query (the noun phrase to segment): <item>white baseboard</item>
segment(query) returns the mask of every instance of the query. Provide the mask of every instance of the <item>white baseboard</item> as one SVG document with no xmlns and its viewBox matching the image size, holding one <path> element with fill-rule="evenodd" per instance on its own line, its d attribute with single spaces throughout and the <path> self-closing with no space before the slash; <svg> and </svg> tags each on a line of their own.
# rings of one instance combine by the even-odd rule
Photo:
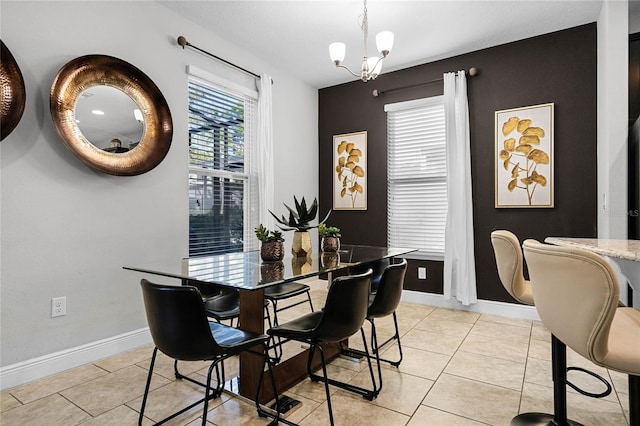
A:
<svg viewBox="0 0 640 426">
<path fill-rule="evenodd" d="M 405 302 L 421 304 L 464 311 L 483 313 L 530 320 L 535 320 L 539 321 L 540 319 L 535 307 L 526 305 L 484 300 L 480 300 L 475 304 L 466 306 L 455 299 L 445 299 L 442 294 L 436 294 L 406 290 L 403 291 L 401 300 Z"/>
<path fill-rule="evenodd" d="M 131 332 L 39 357 L 0 368 L 0 390 L 5 390 L 86 364 L 153 343 L 148 328 L 143 328 Z M 444 295 L 404 290 L 402 297 L 402 301 L 445 308 L 533 320 L 540 320 L 535 307 L 494 301 L 480 300 L 475 304 L 468 306 L 463 305 L 455 299 L 445 300 Z"/>
<path fill-rule="evenodd" d="M 96 361 L 152 343 L 151 336 L 147 327 L 116 336 L 32 359 L 0 368 L 0 390 L 5 390 L 73 368 Z"/>
</svg>

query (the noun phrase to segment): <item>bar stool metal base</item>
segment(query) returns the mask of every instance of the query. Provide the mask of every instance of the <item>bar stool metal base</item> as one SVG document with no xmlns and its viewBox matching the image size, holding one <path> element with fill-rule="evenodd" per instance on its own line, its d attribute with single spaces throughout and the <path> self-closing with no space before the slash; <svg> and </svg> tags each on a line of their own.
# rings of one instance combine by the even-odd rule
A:
<svg viewBox="0 0 640 426">
<path fill-rule="evenodd" d="M 538 413 L 532 412 L 530 413 L 524 413 L 517 416 L 513 418 L 511 422 L 511 426 L 585 426 L 580 423 L 567 419 L 565 423 L 557 423 L 554 419 L 555 415 L 544 413 Z"/>
<path fill-rule="evenodd" d="M 567 418 L 566 395 L 567 374 L 566 357 L 566 345 L 553 334 L 551 336 L 552 362 L 552 368 L 554 399 L 554 414 L 538 413 L 534 412 L 528 413 L 523 413 L 513 418 L 510 426 L 585 426 L 580 423 L 574 421 Z"/>
</svg>

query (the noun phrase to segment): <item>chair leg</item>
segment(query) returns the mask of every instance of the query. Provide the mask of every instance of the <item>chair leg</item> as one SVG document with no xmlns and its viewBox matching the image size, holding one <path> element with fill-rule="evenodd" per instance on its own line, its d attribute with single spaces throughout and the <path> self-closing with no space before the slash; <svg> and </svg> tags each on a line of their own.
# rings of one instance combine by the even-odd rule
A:
<svg viewBox="0 0 640 426">
<path fill-rule="evenodd" d="M 397 340 L 398 347 L 400 356 L 399 360 L 396 362 L 391 362 L 391 365 L 395 366 L 399 366 L 403 359 L 403 355 L 400 338 L 398 325 L 396 312 L 394 310 L 393 315 L 393 317 L 395 329 L 395 337 Z"/>
<path fill-rule="evenodd" d="M 274 357 L 271 358 L 274 363 L 279 363 L 281 359 L 283 354 L 282 349 L 282 340 L 280 336 L 271 336 L 270 339 L 271 343 L 270 346 L 274 352 Z M 274 316 L 272 324 L 271 318 L 268 307 L 269 306 L 265 306 L 265 315 L 268 322 L 269 329 L 274 326 L 278 326 L 279 324 L 277 316 L 277 300 L 271 300 L 270 302 L 273 306 Z"/>
<path fill-rule="evenodd" d="M 263 360 L 263 365 L 260 376 L 256 393 L 255 402 L 259 417 L 270 417 L 274 419 L 269 425 L 276 425 L 280 422 L 293 426 L 297 426 L 297 425 L 281 417 L 281 410 L 280 399 L 275 381 L 275 377 L 272 368 L 273 367 L 268 352 L 269 347 L 266 341 L 263 346 L 264 353 Z M 276 414 L 274 415 L 263 410 L 260 404 L 260 394 L 264 379 L 264 366 L 267 365 L 272 384 L 272 390 L 275 398 L 276 406 Z"/>
<path fill-rule="evenodd" d="M 373 391 L 366 391 L 368 392 L 362 396 L 370 400 L 377 397 L 382 387 L 382 376 L 379 358 L 376 354 L 377 361 L 377 365 L 380 384 L 377 388 L 372 366 L 371 359 L 367 346 L 365 333 L 363 327 L 360 328 L 363 344 L 365 351 L 367 360 L 373 387 Z M 373 328 L 372 332 L 375 336 L 375 328 Z M 377 337 L 375 337 L 376 343 L 377 346 Z M 376 327 L 372 323 L 372 327 Z"/>
<path fill-rule="evenodd" d="M 361 328 L 363 343 L 365 350 L 363 353 L 367 360 L 369 369 L 373 384 L 373 390 L 368 389 L 357 386 L 329 378 L 327 376 L 323 377 L 313 373 L 311 370 L 311 363 L 316 345 L 321 351 L 322 349 L 321 344 L 312 344 L 310 349 L 307 367 L 310 379 L 313 381 L 317 381 L 324 380 L 330 384 L 341 388 L 358 394 L 371 401 L 377 396 L 375 379 L 371 362 L 371 356 L 369 352 L 365 334 L 363 329 Z"/>
<path fill-rule="evenodd" d="M 640 426 L 640 376 L 633 375 L 629 375 L 628 384 L 629 382 L 629 396 L 630 426 Z"/>
<path fill-rule="evenodd" d="M 376 388 L 375 380 L 372 379 L 376 396 L 378 395 L 382 388 L 383 382 L 381 370 L 381 362 L 378 345 L 377 339 L 377 335 L 374 321 L 370 319 L 371 327 L 372 351 L 376 356 L 378 374 L 379 382 L 379 387 Z M 362 328 L 361 331 L 364 332 Z M 364 335 L 363 333 L 363 339 Z"/>
<path fill-rule="evenodd" d="M 144 412 L 148 395 L 154 367 L 157 353 L 158 350 L 156 346 L 153 351 L 152 359 L 151 359 L 148 376 L 143 397 L 139 418 L 138 425 L 142 426 L 143 416 L 144 418 Z"/>
<path fill-rule="evenodd" d="M 178 360 L 174 360 L 174 372 L 176 379 L 181 380 L 186 380 L 190 382 L 206 388 L 207 385 L 204 383 L 186 376 L 179 372 L 178 365 Z M 218 384 L 220 384 L 220 376 L 218 370 L 217 371 Z M 223 379 L 224 377 L 224 364 L 222 360 L 221 362 L 223 370 Z M 216 394 L 216 398 L 221 392 L 221 391 Z M 222 382 L 224 387 L 224 379 Z M 218 368 L 216 365 L 216 369 Z"/>
<path fill-rule="evenodd" d="M 205 393 L 203 413 L 202 426 L 206 426 L 206 422 L 208 410 L 208 402 L 210 398 L 209 393 L 210 392 L 211 378 L 212 373 L 214 366 L 216 369 L 216 373 L 219 381 L 220 380 L 219 371 L 217 366 L 218 362 L 213 362 L 210 366 L 208 370 L 206 387 L 205 388 Z M 211 398 L 215 398 L 217 393 L 215 391 Z M 218 385 L 219 387 L 219 382 Z"/>
<path fill-rule="evenodd" d="M 398 367 L 401 363 L 403 359 L 403 355 L 399 332 L 396 313 L 393 311 L 393 316 L 395 328 L 395 334 L 391 337 L 381 344 L 377 344 L 377 336 L 375 336 L 375 345 L 374 342 L 374 331 L 375 327 L 373 318 L 366 318 L 372 324 L 372 334 L 371 339 L 372 353 L 378 356 L 379 361 L 385 362 L 393 366 Z M 395 361 L 379 357 L 379 350 L 389 343 L 394 340 L 397 340 L 398 348 L 400 356 L 399 360 Z M 353 357 L 361 357 L 366 355 L 364 351 L 348 348 L 343 348 L 341 344 L 341 352 L 345 355 Z"/>
<path fill-rule="evenodd" d="M 205 387 L 205 397 L 174 413 L 154 424 L 157 425 L 161 425 L 187 411 L 203 402 L 204 402 L 203 421 L 203 425 L 205 425 L 208 405 L 208 401 L 215 398 L 217 395 L 216 391 L 210 395 L 210 384 L 212 371 L 214 367 L 217 369 L 217 365 L 220 360 L 216 359 L 209 368 L 209 370 L 206 384 L 199 382 L 178 373 L 181 379 L 185 379 L 194 383 Z M 154 349 L 150 365 L 149 372 L 142 401 L 138 424 L 141 426 L 143 419 L 151 381 L 158 350 L 156 346 Z M 177 363 L 175 361 L 174 366 L 175 371 L 177 371 Z"/>
<path fill-rule="evenodd" d="M 308 300 L 310 306 L 311 312 L 314 312 L 314 309 L 312 301 L 310 294 L 310 291 L 308 291 L 306 292 Z"/>
<path fill-rule="evenodd" d="M 330 422 L 331 426 L 334 426 L 334 421 L 332 408 L 331 403 L 329 385 L 329 381 L 327 373 L 324 351 L 320 344 L 318 347 L 321 357 L 322 368 L 323 372 L 325 389 L 326 395 L 329 414 Z"/>
</svg>

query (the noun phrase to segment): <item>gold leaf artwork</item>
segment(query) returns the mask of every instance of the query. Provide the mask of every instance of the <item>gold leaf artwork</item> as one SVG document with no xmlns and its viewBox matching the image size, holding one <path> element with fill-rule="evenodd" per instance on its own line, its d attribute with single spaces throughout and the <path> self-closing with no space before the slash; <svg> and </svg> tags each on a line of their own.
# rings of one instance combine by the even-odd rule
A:
<svg viewBox="0 0 640 426">
<path fill-rule="evenodd" d="M 504 149 L 500 149 L 497 154 L 499 159 L 503 162 L 503 169 L 511 175 L 506 187 L 509 192 L 520 191 L 526 191 L 528 203 L 531 207 L 534 192 L 538 186 L 545 187 L 548 183 L 547 178 L 535 169 L 540 165 L 550 165 L 550 155 L 542 149 L 538 148 L 541 144 L 541 139 L 545 138 L 546 132 L 542 127 L 532 126 L 533 122 L 531 119 L 512 116 L 502 123 L 503 145 Z M 519 141 L 516 147 L 516 140 Z M 513 134 L 514 130 L 518 133 Z"/>
<path fill-rule="evenodd" d="M 364 168 L 359 164 L 362 158 L 363 154 L 360 149 L 355 147 L 355 143 L 344 140 L 337 146 L 337 152 L 340 156 L 335 169 L 337 174 L 338 180 L 342 181 L 342 187 L 340 194 L 340 198 L 350 197 L 352 207 L 355 207 L 358 194 L 364 194 L 364 187 L 358 181 L 359 178 L 364 178 L 365 174 Z"/>
</svg>

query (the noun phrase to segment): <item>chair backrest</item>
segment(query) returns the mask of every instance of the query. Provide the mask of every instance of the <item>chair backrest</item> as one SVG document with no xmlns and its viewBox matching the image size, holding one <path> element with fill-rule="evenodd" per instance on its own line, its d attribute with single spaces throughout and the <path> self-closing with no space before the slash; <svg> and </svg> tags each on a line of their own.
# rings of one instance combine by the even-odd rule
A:
<svg viewBox="0 0 640 426">
<path fill-rule="evenodd" d="M 382 277 L 382 275 L 386 267 L 392 263 L 393 258 L 384 258 L 376 261 L 363 264 L 349 268 L 352 274 L 359 274 L 367 272 L 370 268 L 372 271 L 372 286 L 371 284 L 372 291 L 377 291 L 377 288 Z"/>
<path fill-rule="evenodd" d="M 523 245 L 532 285 L 536 308 L 542 321 L 552 334 L 572 349 L 591 361 L 599 364 L 608 352 L 608 338 L 611 325 L 617 306 L 619 294 L 619 286 L 616 274 L 606 259 L 594 253 L 571 247 L 562 247 L 542 244 L 534 240 L 526 240 Z"/>
<path fill-rule="evenodd" d="M 382 274 L 381 279 L 372 303 L 369 307 L 367 316 L 371 318 L 374 317 L 382 317 L 392 314 L 396 309 L 401 299 L 404 282 L 407 266 L 407 260 L 403 259 L 401 263 L 391 264 L 386 267 Z"/>
<path fill-rule="evenodd" d="M 155 284 L 143 278 L 141 284 L 147 319 L 153 341 L 159 350 L 172 358 L 180 360 L 199 360 L 208 359 L 213 355 L 223 353 L 223 351 L 214 340 L 204 311 L 202 298 L 199 292 L 195 287 L 187 286 L 175 286 Z"/>
<path fill-rule="evenodd" d="M 312 337 L 329 342 L 335 342 L 343 340 L 358 332 L 365 320 L 367 312 L 372 271 L 370 270 L 362 274 L 338 277 L 333 280 L 328 292 L 321 320 L 312 333 Z"/>
<path fill-rule="evenodd" d="M 516 300 L 524 304 L 533 305 L 534 303 L 529 282 L 524 279 L 523 270 L 523 259 L 522 250 L 518 239 L 514 234 L 509 231 L 503 230 L 496 230 L 491 233 L 491 239 L 494 251 L 499 277 L 504 287 L 511 296 Z"/>
</svg>

